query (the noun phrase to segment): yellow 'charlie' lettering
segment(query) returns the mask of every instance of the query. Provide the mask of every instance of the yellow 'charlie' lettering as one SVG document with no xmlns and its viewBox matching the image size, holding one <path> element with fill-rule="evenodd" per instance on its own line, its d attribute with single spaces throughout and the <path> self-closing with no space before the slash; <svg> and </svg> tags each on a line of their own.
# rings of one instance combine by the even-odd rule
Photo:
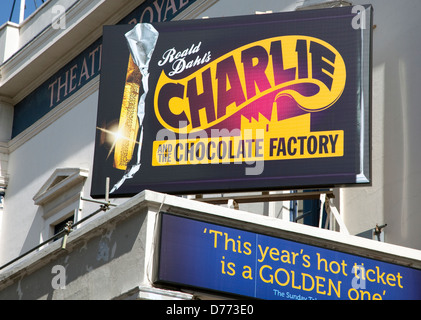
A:
<svg viewBox="0 0 421 320">
<path fill-rule="evenodd" d="M 332 106 L 342 94 L 346 81 L 346 68 L 343 58 L 337 50 L 325 41 L 312 37 L 298 35 L 276 37 L 255 42 L 236 49 L 209 63 L 197 71 L 182 79 L 171 79 L 162 71 L 155 92 L 154 103 L 155 113 L 162 126 L 176 133 L 188 133 L 210 128 L 233 115 L 254 101 L 270 93 L 277 92 L 277 98 L 284 95 L 292 97 L 297 103 L 299 107 L 308 112 L 322 111 Z M 294 89 L 293 85 L 310 84 L 317 86 L 318 91 L 312 95 L 305 95 Z"/>
</svg>

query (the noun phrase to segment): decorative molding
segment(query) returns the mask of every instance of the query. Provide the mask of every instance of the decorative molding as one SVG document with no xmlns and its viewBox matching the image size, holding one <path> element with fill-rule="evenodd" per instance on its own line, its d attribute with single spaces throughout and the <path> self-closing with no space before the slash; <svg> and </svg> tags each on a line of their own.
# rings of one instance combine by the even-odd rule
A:
<svg viewBox="0 0 421 320">
<path fill-rule="evenodd" d="M 9 143 L 9 151 L 10 153 L 14 151 L 40 132 L 56 121 L 62 116 L 66 113 L 71 110 L 89 96 L 95 92 L 99 90 L 99 80 L 100 76 L 97 76 L 75 93 L 71 96 L 58 105 L 44 116 L 22 132 L 12 139 Z"/>
<path fill-rule="evenodd" d="M 66 29 L 53 29 L 51 25 L 45 28 L 33 39 L 27 43 L 17 52 L 1 66 L 2 83 L 1 84 L 2 87 L 23 72 L 32 72 L 27 68 L 38 59 L 43 59 L 43 55 L 52 50 L 57 51 L 63 51 L 63 45 L 58 45 L 59 42 L 74 36 L 76 27 L 85 19 L 86 20 L 89 16 L 101 3 L 97 4 L 96 1 L 79 1 L 66 12 Z M 10 92 L 15 102 L 21 99 L 33 90 L 55 72 L 51 71 L 51 67 L 59 68 L 58 64 L 48 65 L 44 70 L 41 75 L 39 73 L 35 80 L 30 82 L 28 86 L 24 85 L 22 90 L 18 90 L 17 94 L 18 98 L 15 98 L 12 92 Z M 73 44 L 71 54 L 76 55 L 75 50 L 81 50 L 80 45 Z M 62 65 L 64 65 L 64 59 L 60 59 Z M 66 51 L 66 57 L 70 52 Z"/>
<path fill-rule="evenodd" d="M 54 172 L 46 182 L 40 189 L 33 198 L 35 205 L 44 205 L 49 202 L 62 195 L 68 190 L 79 183 L 83 183 L 88 176 L 88 170 L 84 169 L 76 168 L 63 168 L 57 169 Z"/>
<path fill-rule="evenodd" d="M 200 14 L 212 6 L 217 2 L 220 0 L 199 0 L 201 1 L 197 1 L 187 9 L 185 11 L 178 15 L 173 19 L 174 21 L 181 20 L 188 20 L 197 18 Z"/>
<path fill-rule="evenodd" d="M 8 144 L 7 148 L 10 153 L 14 151 L 50 125 L 90 95 L 99 89 L 99 82 L 100 76 L 96 76 L 72 95 L 66 99 L 37 121 L 28 128 L 13 138 Z M 16 101 L 20 100 L 55 72 L 72 58 L 102 35 L 102 24 L 82 40 L 71 50 L 57 62 L 50 65 L 43 74 L 42 77 L 39 77 L 28 86 L 22 90 L 14 97 L 7 100 L 10 101 Z M 24 61 L 29 53 L 30 49 L 37 51 L 47 45 L 45 39 L 48 39 L 48 35 L 53 36 L 52 32 L 56 32 L 52 28 L 48 28 L 42 32 L 29 44 L 21 49 L 21 52 L 0 67 L 1 72 L 8 70 L 14 65 L 19 65 L 19 60 L 25 65 L 29 65 L 29 61 Z M 202 12 L 219 0 L 212 0 L 208 1 L 202 0 L 198 0 L 173 20 L 188 19 L 196 18 Z M 141 2 L 131 2 L 126 6 L 122 7 L 110 17 L 105 19 L 105 24 L 114 24 L 122 19 L 132 10 L 139 6 Z M 67 21 L 68 24 L 72 24 L 74 20 L 82 20 L 89 16 L 87 12 L 82 18 L 81 13 L 77 14 L 77 12 L 83 12 L 78 2 L 69 12 L 73 18 Z M 82 6 L 87 11 L 86 3 Z M 98 4 L 95 8 L 100 7 Z M 85 1 L 81 1 L 81 5 Z"/>
<path fill-rule="evenodd" d="M 126 1 L 126 5 L 122 6 L 121 2 L 101 0 L 95 1 L 78 1 L 66 11 L 66 29 L 53 29 L 51 23 L 0 66 L 0 92 L 9 97 L 16 103 L 21 100 L 43 83 L 57 71 L 101 36 L 103 25 L 116 23 L 142 3 L 142 1 Z M 34 69 L 34 62 L 38 67 Z M 62 57 L 57 60 L 58 56 Z"/>
</svg>

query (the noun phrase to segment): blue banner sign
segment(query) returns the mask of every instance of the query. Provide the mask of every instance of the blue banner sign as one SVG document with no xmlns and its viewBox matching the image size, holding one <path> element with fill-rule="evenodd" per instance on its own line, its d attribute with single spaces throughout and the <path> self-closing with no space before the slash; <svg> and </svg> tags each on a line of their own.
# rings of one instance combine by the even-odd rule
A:
<svg viewBox="0 0 421 320">
<path fill-rule="evenodd" d="M 159 259 L 158 282 L 167 283 L 227 293 L 247 297 L 274 300 L 278 299 L 317 300 L 339 299 L 344 300 L 372 300 L 421 299 L 421 270 L 414 269 L 345 253 L 274 237 L 163 213 L 162 218 Z"/>
</svg>

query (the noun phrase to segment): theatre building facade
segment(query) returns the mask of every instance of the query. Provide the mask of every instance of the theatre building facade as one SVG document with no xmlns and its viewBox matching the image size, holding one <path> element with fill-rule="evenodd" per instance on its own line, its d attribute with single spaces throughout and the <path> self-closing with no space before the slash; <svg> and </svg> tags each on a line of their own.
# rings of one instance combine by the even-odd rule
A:
<svg viewBox="0 0 421 320">
<path fill-rule="evenodd" d="M 418 99 L 419 73 L 419 1 L 374 1 L 246 0 L 48 0 L 21 23 L 6 22 L 0 29 L 0 299 L 121 299 L 158 300 L 231 299 L 372 300 L 421 299 L 421 217 L 417 209 L 421 177 L 416 161 L 421 155 Z"/>
</svg>

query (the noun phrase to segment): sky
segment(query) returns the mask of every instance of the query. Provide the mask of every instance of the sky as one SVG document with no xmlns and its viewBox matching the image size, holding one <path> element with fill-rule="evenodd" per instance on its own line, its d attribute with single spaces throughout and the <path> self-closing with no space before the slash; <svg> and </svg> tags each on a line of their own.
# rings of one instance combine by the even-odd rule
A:
<svg viewBox="0 0 421 320">
<path fill-rule="evenodd" d="M 0 25 L 2 25 L 7 21 L 9 20 L 14 0 L 0 0 Z M 42 4 L 42 0 L 26 0 L 25 2 L 26 6 L 25 13 L 25 18 L 26 18 L 32 13 L 36 10 L 36 8 L 41 6 Z M 12 18 L 12 22 L 18 23 L 19 18 L 20 2 L 23 0 L 16 0 Z M 46 0 L 44 0 L 45 3 Z"/>
</svg>

